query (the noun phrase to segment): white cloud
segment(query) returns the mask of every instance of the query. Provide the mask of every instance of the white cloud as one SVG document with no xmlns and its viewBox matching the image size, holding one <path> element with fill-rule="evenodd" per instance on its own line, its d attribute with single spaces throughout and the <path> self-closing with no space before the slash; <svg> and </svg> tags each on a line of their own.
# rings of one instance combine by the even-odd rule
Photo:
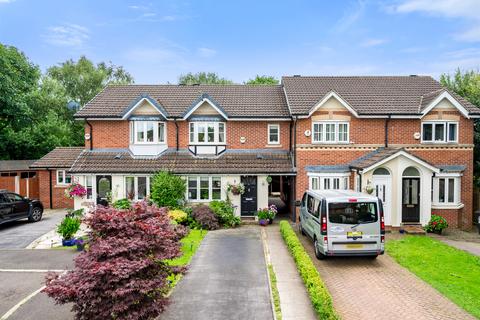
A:
<svg viewBox="0 0 480 320">
<path fill-rule="evenodd" d="M 63 24 L 65 25 L 53 26 L 48 28 L 48 34 L 44 36 L 45 41 L 48 43 L 59 46 L 64 46 L 77 47 L 81 46 L 90 38 L 89 34 L 89 30 L 85 27 L 75 24 Z"/>
<path fill-rule="evenodd" d="M 455 39 L 462 41 L 475 42 L 480 41 L 480 27 L 478 26 L 480 23 L 480 0 L 437 0 L 433 1 L 429 0 L 404 0 L 390 8 L 390 12 L 401 13 L 421 12 L 429 15 L 447 18 L 454 18 L 466 20 L 469 26 L 467 29 L 454 35 Z"/>
<path fill-rule="evenodd" d="M 339 32 L 343 32 L 347 30 L 348 29 L 360 19 L 363 15 L 365 11 L 366 4 L 365 1 L 361 1 L 359 0 L 345 12 L 341 19 L 337 22 L 334 28 L 335 31 Z"/>
<path fill-rule="evenodd" d="M 216 50 L 210 48 L 202 47 L 200 48 L 198 48 L 197 51 L 200 56 L 205 58 L 209 58 L 215 56 L 217 52 Z"/>
<path fill-rule="evenodd" d="M 360 44 L 360 46 L 365 47 L 373 47 L 381 45 L 386 43 L 388 41 L 385 39 L 368 39 L 364 41 Z"/>
</svg>

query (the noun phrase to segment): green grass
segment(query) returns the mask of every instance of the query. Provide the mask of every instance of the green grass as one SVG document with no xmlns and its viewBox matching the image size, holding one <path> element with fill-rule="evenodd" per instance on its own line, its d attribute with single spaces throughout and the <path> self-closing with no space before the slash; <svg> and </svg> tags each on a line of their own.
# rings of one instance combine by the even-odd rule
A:
<svg viewBox="0 0 480 320">
<path fill-rule="evenodd" d="M 270 283 L 271 285 L 273 298 L 275 314 L 277 320 L 282 320 L 282 316 L 280 304 L 280 298 L 277 286 L 277 282 L 276 275 L 274 271 L 273 267 L 270 263 L 268 266 L 268 271 L 270 279 Z"/>
<path fill-rule="evenodd" d="M 455 303 L 476 317 L 480 319 L 480 258 L 447 245 L 441 242 L 428 237 L 408 236 L 400 240 L 391 240 L 386 243 L 386 251 L 391 256 L 400 264 L 412 272 L 425 281 Z"/>
</svg>

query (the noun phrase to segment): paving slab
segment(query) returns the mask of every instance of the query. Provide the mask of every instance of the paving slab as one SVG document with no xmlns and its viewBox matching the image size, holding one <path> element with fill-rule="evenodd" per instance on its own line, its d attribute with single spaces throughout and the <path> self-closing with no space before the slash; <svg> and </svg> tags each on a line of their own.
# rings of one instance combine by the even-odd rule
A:
<svg viewBox="0 0 480 320">
<path fill-rule="evenodd" d="M 193 258 L 188 272 L 175 288 L 171 298 L 171 304 L 166 311 L 159 319 L 180 319 L 185 320 L 194 319 L 199 320 L 206 319 L 210 320 L 239 319 L 273 319 L 273 314 L 267 272 L 259 226 L 245 226 L 235 229 L 211 231 L 207 235 Z"/>
<path fill-rule="evenodd" d="M 74 314 L 71 310 L 73 304 L 67 304 L 61 305 L 55 304 L 54 300 L 50 298 L 44 293 L 40 293 L 30 300 L 29 300 L 27 304 L 20 306 L 18 310 L 7 319 L 10 320 L 72 320 L 75 318 Z"/>
<path fill-rule="evenodd" d="M 451 246 L 477 256 L 480 256 L 480 243 L 476 242 L 467 241 L 455 240 L 451 240 L 439 238 L 436 238 Z"/>
<path fill-rule="evenodd" d="M 68 249 L 35 250 L 29 249 L 24 249 L 20 250 L 0 250 L 0 269 L 22 269 L 63 270 L 73 268 L 74 263 L 73 260 L 77 253 L 76 251 Z"/>
</svg>

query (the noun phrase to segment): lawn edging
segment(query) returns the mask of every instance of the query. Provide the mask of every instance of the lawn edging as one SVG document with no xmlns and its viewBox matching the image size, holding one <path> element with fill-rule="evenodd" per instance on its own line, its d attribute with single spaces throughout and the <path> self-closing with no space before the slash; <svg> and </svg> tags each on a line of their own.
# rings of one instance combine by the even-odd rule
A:
<svg viewBox="0 0 480 320">
<path fill-rule="evenodd" d="M 340 319 L 333 307 L 332 298 L 312 261 L 291 226 L 288 221 L 280 221 L 280 231 L 289 251 L 293 257 L 299 273 L 304 283 L 315 311 L 320 319 Z"/>
</svg>

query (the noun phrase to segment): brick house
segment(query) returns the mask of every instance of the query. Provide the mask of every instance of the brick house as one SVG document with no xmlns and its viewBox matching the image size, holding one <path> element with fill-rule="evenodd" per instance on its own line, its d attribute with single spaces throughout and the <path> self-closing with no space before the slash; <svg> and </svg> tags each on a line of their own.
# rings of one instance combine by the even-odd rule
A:
<svg viewBox="0 0 480 320">
<path fill-rule="evenodd" d="M 372 192 L 384 200 L 387 225 L 398 226 L 404 223 L 428 223 L 432 212 L 446 217 L 452 226 L 468 228 L 472 223 L 473 154 L 473 118 L 480 116 L 480 110 L 463 99 L 443 88 L 432 77 L 418 76 L 396 77 L 282 77 L 282 84 L 270 86 L 228 85 L 149 85 L 108 86 L 77 113 L 75 117 L 85 120 L 85 148 L 56 148 L 31 167 L 47 169 L 40 173 L 41 185 L 49 186 L 53 206 L 72 205 L 58 200 L 59 192 L 73 178 L 88 188 L 87 199 L 75 199 L 74 207 L 103 202 L 110 193 L 113 199 L 128 198 L 139 200 L 149 195 L 151 175 L 159 170 L 168 170 L 185 178 L 187 182 L 187 198 L 189 202 L 198 203 L 227 198 L 227 185 L 242 183 L 247 187 L 243 195 L 228 195 L 237 207 L 237 215 L 250 216 L 259 208 L 279 200 L 284 202 L 293 219 L 297 219 L 295 205 L 306 189 L 352 189 Z"/>
</svg>

